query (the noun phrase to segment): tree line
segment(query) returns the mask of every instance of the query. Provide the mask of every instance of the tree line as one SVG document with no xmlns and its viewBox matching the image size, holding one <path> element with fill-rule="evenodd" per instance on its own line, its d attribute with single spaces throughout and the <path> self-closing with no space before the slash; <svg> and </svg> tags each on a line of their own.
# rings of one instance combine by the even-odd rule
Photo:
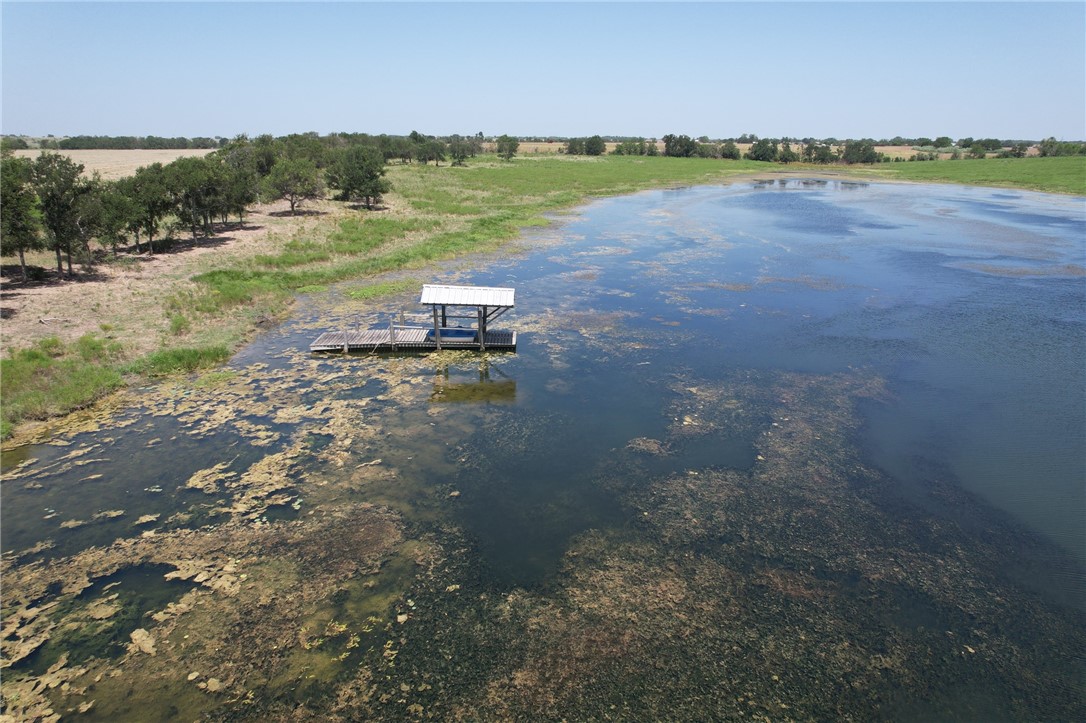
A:
<svg viewBox="0 0 1086 723">
<path fill-rule="evenodd" d="M 695 139 L 687 135 L 666 134 L 662 137 L 663 155 L 671 157 L 693 157 L 737 160 L 741 158 L 766 162 L 792 163 L 801 161 L 814 164 L 868 164 L 895 161 L 925 161 L 938 159 L 941 153 L 948 153 L 951 160 L 964 158 L 986 158 L 993 153 L 1002 158 L 1024 158 L 1032 146 L 1036 146 L 1039 156 L 1086 155 L 1086 143 L 1057 141 L 1054 137 L 1036 143 L 1025 141 L 1003 141 L 993 138 L 977 139 L 966 137 L 954 141 L 949 137 L 906 139 L 898 137 L 889 140 L 857 139 L 839 140 L 835 138 L 820 139 L 762 138 L 752 134 L 745 134 L 736 139 L 713 141 L 705 136 Z M 658 155 L 660 151 L 655 139 L 628 138 L 616 143 L 611 153 L 615 155 Z M 607 140 L 597 134 L 589 138 L 570 138 L 562 148 L 566 154 L 599 155 L 605 152 Z M 909 158 L 887 156 L 875 148 L 880 145 L 908 145 L 910 140 L 918 151 Z M 746 153 L 740 153 L 739 143 L 750 145 Z"/>
<path fill-rule="evenodd" d="M 134 150 L 163 149 L 176 150 L 191 149 L 216 149 L 225 144 L 228 139 L 199 137 L 192 138 L 180 137 L 138 136 L 93 136 L 81 135 L 61 139 L 47 138 L 40 140 L 38 144 L 42 150 Z M 2 141 L 3 149 L 16 150 L 31 149 L 30 145 L 24 137 L 16 136 L 5 136 Z"/>
</svg>

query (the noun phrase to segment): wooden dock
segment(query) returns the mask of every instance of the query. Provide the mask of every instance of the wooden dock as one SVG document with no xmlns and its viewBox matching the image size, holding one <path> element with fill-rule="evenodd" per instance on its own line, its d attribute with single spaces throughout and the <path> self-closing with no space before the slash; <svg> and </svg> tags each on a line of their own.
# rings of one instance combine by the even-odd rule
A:
<svg viewBox="0 0 1086 723">
<path fill-rule="evenodd" d="M 427 338 L 427 332 L 433 330 L 425 327 L 390 326 L 383 328 L 353 331 L 325 332 L 310 344 L 310 352 L 396 352 L 401 351 L 418 352 L 435 351 L 439 349 L 459 350 L 464 349 L 477 350 L 516 351 L 516 331 L 489 330 L 485 331 L 485 343 L 481 346 L 477 340 L 461 341 L 442 340 L 440 346 L 431 338 Z"/>
</svg>

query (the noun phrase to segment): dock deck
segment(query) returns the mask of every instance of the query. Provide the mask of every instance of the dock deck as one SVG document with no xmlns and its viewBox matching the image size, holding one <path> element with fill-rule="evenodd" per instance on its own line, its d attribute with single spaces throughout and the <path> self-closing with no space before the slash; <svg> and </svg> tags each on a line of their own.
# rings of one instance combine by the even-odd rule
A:
<svg viewBox="0 0 1086 723">
<path fill-rule="evenodd" d="M 439 348 L 435 340 L 427 338 L 427 333 L 433 329 L 422 327 L 415 327 L 393 326 L 395 327 L 352 331 L 325 332 L 310 344 L 310 352 L 360 352 L 435 351 Z M 516 331 L 488 330 L 485 334 L 485 349 L 499 351 L 516 351 Z M 476 341 L 459 341 L 443 340 L 440 345 L 440 349 L 480 349 L 480 344 Z"/>
</svg>

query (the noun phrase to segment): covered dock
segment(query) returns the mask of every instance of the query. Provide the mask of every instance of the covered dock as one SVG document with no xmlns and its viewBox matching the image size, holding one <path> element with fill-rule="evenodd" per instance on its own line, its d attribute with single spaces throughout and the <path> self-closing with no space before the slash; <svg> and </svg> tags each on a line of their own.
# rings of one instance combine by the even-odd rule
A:
<svg viewBox="0 0 1086 723">
<path fill-rule="evenodd" d="M 374 352 L 425 351 L 447 349 L 464 349 L 516 351 L 516 331 L 490 329 L 491 323 L 514 307 L 515 288 L 442 285 L 423 285 L 419 303 L 431 307 L 432 326 L 398 324 L 391 322 L 385 327 L 354 331 L 326 331 L 310 344 L 310 350 L 314 352 Z M 469 321 L 468 326 L 449 326 L 450 320 Z"/>
</svg>

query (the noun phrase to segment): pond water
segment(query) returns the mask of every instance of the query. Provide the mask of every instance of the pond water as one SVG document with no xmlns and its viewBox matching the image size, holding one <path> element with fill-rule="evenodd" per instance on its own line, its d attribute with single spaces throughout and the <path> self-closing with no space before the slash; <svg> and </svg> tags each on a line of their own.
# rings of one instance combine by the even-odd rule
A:
<svg viewBox="0 0 1086 723">
<path fill-rule="evenodd" d="M 1082 199 L 986 189 L 784 178 L 726 186 L 656 191 L 594 202 L 524 241 L 521 252 L 447 271 L 444 282 L 516 287 L 517 311 L 501 322 L 519 331 L 517 354 L 447 354 L 436 357 L 310 356 L 304 348 L 323 329 L 388 322 L 387 311 L 417 307 L 411 294 L 360 314 L 339 290 L 302 298 L 293 319 L 250 344 L 218 375 L 134 393 L 127 408 L 46 444 L 5 452 L 2 546 L 9 565 L 56 561 L 118 538 L 193 530 L 241 518 L 272 529 L 356 501 L 386 505 L 402 517 L 409 535 L 463 535 L 458 553 L 482 596 L 531 594 L 553 606 L 571 594 L 600 534 L 617 550 L 639 543 L 665 556 L 679 549 L 785 592 L 795 605 L 831 584 L 844 599 L 873 608 L 871 628 L 963 635 L 981 623 L 958 619 L 968 604 L 939 596 L 937 582 L 906 580 L 878 588 L 892 573 L 865 571 L 865 555 L 935 560 L 951 574 L 950 548 L 973 555 L 993 589 L 1027 590 L 1057 613 L 1040 638 L 1080 619 L 1086 585 L 1086 213 Z M 888 717 L 1011 719 L 1022 712 L 1020 695 L 965 672 L 928 701 L 890 685 L 880 700 Z M 751 531 L 767 510 L 816 517 L 842 544 L 836 560 L 801 545 L 803 523 Z M 1082 706 L 1081 665 L 1042 655 L 1069 710 Z M 682 496 L 704 494 L 699 478 L 744 489 L 695 503 Z M 723 506 L 749 510 L 752 519 L 719 521 Z M 440 663 L 419 653 L 417 668 L 434 674 Z M 810 554 L 802 566 L 789 562 L 800 548 Z M 687 569 L 674 559 L 659 570 Z M 722 559 L 722 548 L 746 551 Z"/>
</svg>

